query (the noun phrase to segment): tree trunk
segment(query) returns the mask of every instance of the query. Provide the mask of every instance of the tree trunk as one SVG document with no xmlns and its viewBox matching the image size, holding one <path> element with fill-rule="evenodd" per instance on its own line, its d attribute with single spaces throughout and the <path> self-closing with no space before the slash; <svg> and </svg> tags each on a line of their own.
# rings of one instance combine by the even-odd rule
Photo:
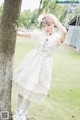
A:
<svg viewBox="0 0 80 120">
<path fill-rule="evenodd" d="M 12 88 L 12 84 L 13 68 L 13 61 L 15 49 L 16 39 L 16 30 L 15 32 L 16 23 L 19 17 L 20 13 L 21 6 L 22 0 L 4 0 L 3 12 L 1 24 L 0 39 L 0 112 L 3 111 L 8 111 L 9 113 L 9 118 L 8 120 L 12 119 L 11 106 L 11 98 Z"/>
<path fill-rule="evenodd" d="M 38 11 L 36 19 L 35 26 L 36 26 L 38 21 L 37 20 L 39 16 L 41 11 L 41 7 L 43 0 L 40 0 L 39 8 Z"/>
</svg>

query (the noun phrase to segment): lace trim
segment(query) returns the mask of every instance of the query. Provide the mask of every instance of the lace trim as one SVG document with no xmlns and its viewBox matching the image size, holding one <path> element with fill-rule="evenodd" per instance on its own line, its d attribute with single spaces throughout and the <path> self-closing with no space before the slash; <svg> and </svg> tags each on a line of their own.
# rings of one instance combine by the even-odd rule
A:
<svg viewBox="0 0 80 120">
<path fill-rule="evenodd" d="M 20 94 L 25 98 L 32 102 L 38 102 L 36 103 L 44 102 L 45 97 L 47 96 L 48 91 L 48 89 L 46 93 L 36 93 L 27 89 L 27 90 L 24 88 L 23 88 L 16 83 L 14 82 L 12 83 L 15 88 L 16 88 L 17 92 L 17 94 Z"/>
</svg>

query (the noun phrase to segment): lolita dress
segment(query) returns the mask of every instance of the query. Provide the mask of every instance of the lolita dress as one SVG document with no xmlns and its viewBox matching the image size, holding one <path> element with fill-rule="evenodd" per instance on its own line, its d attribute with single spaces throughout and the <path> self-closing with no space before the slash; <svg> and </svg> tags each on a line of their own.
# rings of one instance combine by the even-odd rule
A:
<svg viewBox="0 0 80 120">
<path fill-rule="evenodd" d="M 60 35 L 57 33 L 51 34 L 53 35 L 48 35 L 44 32 L 39 31 L 35 31 L 31 33 L 32 39 L 30 39 L 36 42 L 36 45 L 35 49 L 31 50 L 24 58 L 20 64 L 16 69 L 13 74 L 12 83 L 17 91 L 17 94 L 20 94 L 25 98 L 32 102 L 43 102 L 48 93 L 49 88 L 50 90 L 52 76 L 53 56 L 54 52 L 58 45 L 60 45 Z"/>
</svg>

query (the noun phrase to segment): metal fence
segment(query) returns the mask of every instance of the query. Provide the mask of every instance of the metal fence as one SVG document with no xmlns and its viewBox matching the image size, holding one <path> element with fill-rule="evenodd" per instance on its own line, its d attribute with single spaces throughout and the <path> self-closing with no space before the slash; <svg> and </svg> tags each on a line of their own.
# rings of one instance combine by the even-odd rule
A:
<svg viewBox="0 0 80 120">
<path fill-rule="evenodd" d="M 69 28 L 66 40 L 66 43 L 74 47 L 74 49 L 75 47 L 77 51 L 80 51 L 80 26 L 74 26 L 70 25 Z"/>
</svg>

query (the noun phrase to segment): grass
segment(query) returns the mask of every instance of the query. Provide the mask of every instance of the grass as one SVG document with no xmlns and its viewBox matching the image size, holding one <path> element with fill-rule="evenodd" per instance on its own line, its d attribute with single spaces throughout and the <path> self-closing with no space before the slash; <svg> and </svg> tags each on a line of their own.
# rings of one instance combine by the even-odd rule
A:
<svg viewBox="0 0 80 120">
<path fill-rule="evenodd" d="M 45 100 L 43 104 L 33 104 L 31 105 L 29 110 L 28 115 L 30 118 L 34 118 L 36 120 L 80 120 L 80 53 L 78 52 L 72 47 L 65 44 L 59 46 L 55 52 L 55 53 L 53 57 L 53 71 L 51 84 L 51 88 L 48 93 L 48 95 Z M 18 38 L 16 44 L 15 54 L 14 59 L 14 69 L 17 67 L 23 58 L 31 49 L 35 48 L 35 43 L 30 43 L 29 40 L 25 39 L 22 39 Z M 13 86 L 12 93 L 12 109 L 13 113 L 14 113 L 16 106 L 17 94 L 15 89 Z"/>
</svg>

